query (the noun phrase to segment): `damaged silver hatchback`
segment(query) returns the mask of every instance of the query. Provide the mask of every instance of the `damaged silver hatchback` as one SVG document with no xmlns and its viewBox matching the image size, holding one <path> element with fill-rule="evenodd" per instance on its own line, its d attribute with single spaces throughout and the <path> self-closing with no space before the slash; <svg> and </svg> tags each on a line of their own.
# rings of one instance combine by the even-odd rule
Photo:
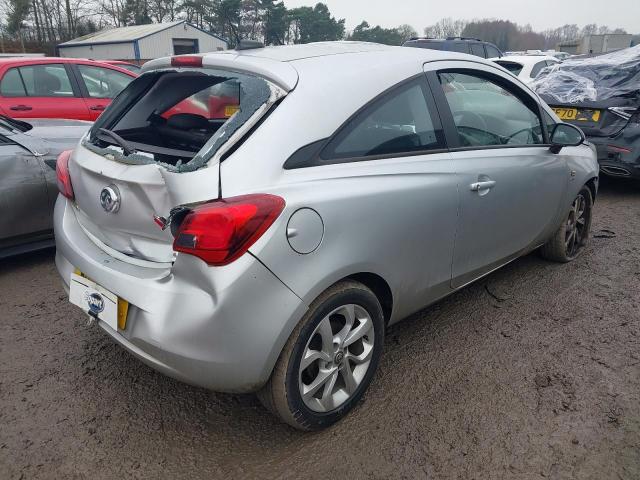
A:
<svg viewBox="0 0 640 480">
<path fill-rule="evenodd" d="M 381 355 L 386 327 L 539 246 L 545 257 L 565 263 L 577 257 L 586 246 L 599 176 L 594 150 L 577 128 L 563 123 L 529 88 L 489 61 L 461 54 L 358 43 L 322 43 L 173 57 L 148 62 L 142 74 L 117 97 L 74 150 L 61 155 L 56 168 L 60 193 L 55 210 L 56 264 L 68 290 L 70 301 L 89 314 L 110 336 L 146 364 L 181 381 L 224 392 L 257 392 L 264 405 L 294 427 L 308 430 L 326 427 L 340 419 L 357 403 L 371 382 Z"/>
</svg>

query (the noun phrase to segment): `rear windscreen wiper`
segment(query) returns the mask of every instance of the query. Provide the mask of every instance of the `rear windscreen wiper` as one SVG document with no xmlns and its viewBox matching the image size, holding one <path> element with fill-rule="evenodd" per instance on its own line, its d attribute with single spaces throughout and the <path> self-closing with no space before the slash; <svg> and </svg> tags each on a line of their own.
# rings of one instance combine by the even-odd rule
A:
<svg viewBox="0 0 640 480">
<path fill-rule="evenodd" d="M 99 128 L 99 132 L 115 141 L 123 149 L 123 153 L 127 156 L 133 153 L 136 153 L 136 150 L 124 139 L 116 133 L 110 130 L 103 128 Z"/>
</svg>

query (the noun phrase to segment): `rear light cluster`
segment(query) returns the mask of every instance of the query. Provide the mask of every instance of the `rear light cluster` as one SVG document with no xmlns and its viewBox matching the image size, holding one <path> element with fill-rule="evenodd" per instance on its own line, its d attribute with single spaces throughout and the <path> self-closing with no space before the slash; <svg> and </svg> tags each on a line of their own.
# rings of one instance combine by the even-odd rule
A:
<svg viewBox="0 0 640 480">
<path fill-rule="evenodd" d="M 74 199 L 74 194 L 69 171 L 69 162 L 72 150 L 67 150 L 60 153 L 57 159 L 56 166 L 57 185 L 60 193 L 65 197 L 72 200 Z"/>
<path fill-rule="evenodd" d="M 193 255 L 214 266 L 223 266 L 231 263 L 242 255 L 265 233 L 278 217 L 284 208 L 286 202 L 280 197 L 267 194 L 252 194 L 213 201 L 194 207 L 184 218 L 177 230 L 173 246 L 174 251 Z"/>
<path fill-rule="evenodd" d="M 171 58 L 171 66 L 175 67 L 198 68 L 202 68 L 203 64 L 203 60 L 202 56 L 188 55 L 184 55 L 182 56 L 176 56 Z"/>
<path fill-rule="evenodd" d="M 635 117 L 640 120 L 639 114 L 640 110 L 636 107 L 610 107 L 608 110 L 626 120 L 629 120 Z"/>
</svg>

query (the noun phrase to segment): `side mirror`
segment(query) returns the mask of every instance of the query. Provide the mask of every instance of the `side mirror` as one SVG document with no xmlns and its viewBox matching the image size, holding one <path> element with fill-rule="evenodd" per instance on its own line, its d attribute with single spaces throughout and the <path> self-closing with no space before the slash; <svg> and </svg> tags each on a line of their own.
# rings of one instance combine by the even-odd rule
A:
<svg viewBox="0 0 640 480">
<path fill-rule="evenodd" d="M 550 149 L 552 153 L 559 153 L 563 147 L 579 146 L 585 142 L 585 136 L 581 129 L 573 125 L 565 123 L 560 123 L 555 125 L 551 133 L 551 147 Z"/>
</svg>

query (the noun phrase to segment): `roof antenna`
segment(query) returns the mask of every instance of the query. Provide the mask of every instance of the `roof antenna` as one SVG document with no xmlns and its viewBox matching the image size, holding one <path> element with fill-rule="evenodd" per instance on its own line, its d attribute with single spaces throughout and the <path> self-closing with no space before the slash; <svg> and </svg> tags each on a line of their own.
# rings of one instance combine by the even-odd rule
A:
<svg viewBox="0 0 640 480">
<path fill-rule="evenodd" d="M 249 50 L 256 49 L 265 48 L 265 45 L 259 41 L 253 40 L 240 40 L 238 44 L 235 48 L 235 50 L 241 51 L 242 50 Z"/>
</svg>

